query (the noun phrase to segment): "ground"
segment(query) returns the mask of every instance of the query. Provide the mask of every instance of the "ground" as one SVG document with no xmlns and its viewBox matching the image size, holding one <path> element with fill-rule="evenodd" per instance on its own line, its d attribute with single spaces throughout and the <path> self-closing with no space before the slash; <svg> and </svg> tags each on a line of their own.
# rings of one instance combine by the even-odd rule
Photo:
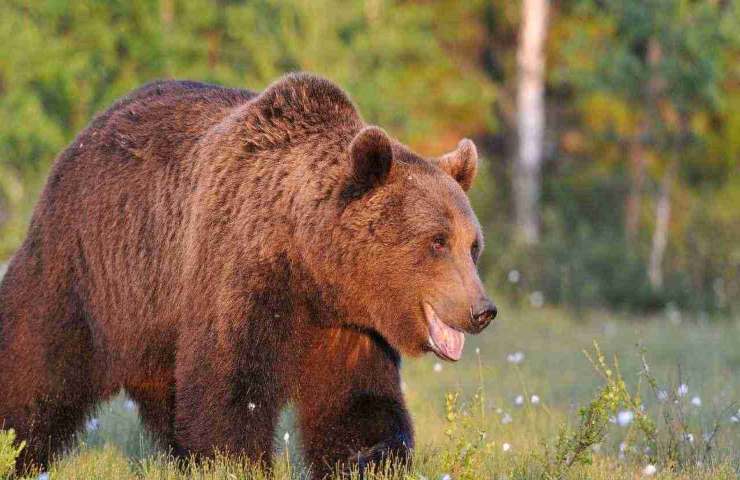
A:
<svg viewBox="0 0 740 480">
<path fill-rule="evenodd" d="M 434 479 L 489 479 L 542 478 L 543 441 L 553 441 L 562 422 L 577 425 L 577 408 L 588 405 L 603 383 L 583 353 L 598 341 L 608 361 L 617 352 L 621 371 L 630 390 L 636 391 L 641 369 L 640 347 L 668 400 L 659 401 L 643 379 L 640 388 L 647 413 L 661 426 L 661 409 L 667 403 L 685 413 L 688 434 L 679 448 L 684 467 L 671 469 L 668 458 L 644 456 L 635 423 L 624 410 L 610 421 L 605 439 L 593 448 L 593 464 L 573 467 L 566 472 L 567 478 L 630 479 L 646 477 L 671 479 L 738 478 L 740 466 L 740 403 L 740 376 L 740 323 L 724 319 L 712 320 L 675 312 L 646 318 L 597 312 L 575 314 L 557 309 L 504 305 L 494 327 L 477 337 L 469 337 L 463 360 L 455 364 L 440 362 L 431 355 L 418 360 L 406 360 L 403 369 L 404 387 L 414 421 L 419 446 L 413 471 L 402 475 L 382 474 L 373 478 Z M 155 449 L 140 429 L 134 405 L 122 396 L 101 407 L 96 417 L 90 421 L 75 450 L 52 465 L 50 479 L 209 478 L 261 478 L 237 459 L 220 459 L 210 465 L 180 468 Z M 302 478 L 303 472 L 290 412 L 285 412 L 277 440 L 275 478 Z M 706 454 L 703 436 L 711 432 L 716 418 L 720 425 L 715 448 Z M 482 391 L 484 398 L 479 403 L 475 394 Z M 457 408 L 451 393 L 458 392 Z"/>
</svg>

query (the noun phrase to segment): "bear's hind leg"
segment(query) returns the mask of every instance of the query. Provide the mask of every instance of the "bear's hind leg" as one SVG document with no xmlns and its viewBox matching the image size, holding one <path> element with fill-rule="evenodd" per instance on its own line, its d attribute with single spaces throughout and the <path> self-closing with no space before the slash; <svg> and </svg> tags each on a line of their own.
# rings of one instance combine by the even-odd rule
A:
<svg viewBox="0 0 740 480">
<path fill-rule="evenodd" d="M 77 298 L 68 288 L 71 283 L 61 282 L 66 288 L 59 287 L 29 274 L 17 258 L 9 269 L 0 288 L 0 427 L 15 430 L 19 441 L 27 441 L 16 469 L 20 472 L 33 465 L 45 467 L 53 454 L 66 446 L 101 396 L 97 366 L 104 364 L 96 355 L 89 324 Z"/>
<path fill-rule="evenodd" d="M 126 391 L 137 405 L 142 422 L 146 428 L 164 448 L 169 449 L 171 453 L 177 453 L 174 434 L 175 400 L 175 391 L 174 376 L 172 372 L 162 372 L 160 377 L 156 379 L 144 380 L 137 382 L 129 381 L 125 386 Z"/>
</svg>

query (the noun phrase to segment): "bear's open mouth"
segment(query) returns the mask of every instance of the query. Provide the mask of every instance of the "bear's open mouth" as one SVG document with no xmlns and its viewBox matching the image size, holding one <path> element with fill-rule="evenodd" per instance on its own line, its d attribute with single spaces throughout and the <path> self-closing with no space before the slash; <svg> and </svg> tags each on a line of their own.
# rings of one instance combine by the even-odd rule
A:
<svg viewBox="0 0 740 480">
<path fill-rule="evenodd" d="M 442 321 L 429 303 L 424 302 L 423 307 L 429 330 L 428 346 L 436 355 L 445 360 L 456 361 L 461 358 L 464 345 L 465 338 L 463 333 L 449 326 Z"/>
</svg>

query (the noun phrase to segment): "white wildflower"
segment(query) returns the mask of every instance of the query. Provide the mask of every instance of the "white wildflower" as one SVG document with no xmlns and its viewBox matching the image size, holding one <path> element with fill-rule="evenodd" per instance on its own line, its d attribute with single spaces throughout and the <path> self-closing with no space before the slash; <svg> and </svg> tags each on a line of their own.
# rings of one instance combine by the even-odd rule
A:
<svg viewBox="0 0 740 480">
<path fill-rule="evenodd" d="M 37 480 L 49 480 L 49 474 L 46 472 L 42 472 L 44 473 L 39 474 L 37 478 Z"/>
<path fill-rule="evenodd" d="M 666 307 L 666 314 L 670 323 L 677 326 L 681 324 L 682 320 L 682 316 L 680 311 L 674 303 L 669 303 Z"/>
<path fill-rule="evenodd" d="M 524 401 L 524 399 L 523 395 L 519 395 L 515 397 L 514 401 L 515 405 L 519 406 L 523 405 Z"/>
<path fill-rule="evenodd" d="M 694 443 L 694 438 L 693 434 L 689 433 L 686 433 L 684 436 L 684 440 L 692 444 Z"/>
<path fill-rule="evenodd" d="M 476 347 L 475 351 L 476 355 L 479 355 L 480 353 L 480 348 L 478 347 Z"/>
<path fill-rule="evenodd" d="M 98 430 L 99 426 L 99 420 L 96 418 L 90 418 L 86 423 L 86 430 L 89 431 L 94 431 Z"/>
<path fill-rule="evenodd" d="M 252 402 L 249 402 L 248 404 L 248 408 L 250 412 L 253 412 L 256 408 L 256 404 Z"/>
<path fill-rule="evenodd" d="M 443 369 L 443 367 L 441 363 L 436 361 L 433 367 L 433 371 L 437 373 L 441 372 Z"/>
<path fill-rule="evenodd" d="M 531 293 L 529 298 L 530 300 L 531 305 L 536 308 L 541 308 L 544 304 L 544 294 L 540 291 L 536 291 Z"/>
<path fill-rule="evenodd" d="M 290 433 L 286 431 L 283 437 L 284 441 L 286 444 L 289 443 L 290 437 Z"/>
<path fill-rule="evenodd" d="M 698 396 L 694 396 L 691 400 L 691 404 L 697 407 L 699 407 L 702 405 L 702 401 L 700 397 Z"/>
<path fill-rule="evenodd" d="M 519 351 L 508 354 L 506 358 L 507 362 L 514 364 L 518 364 L 522 362 L 524 360 L 525 356 L 523 352 Z"/>
<path fill-rule="evenodd" d="M 448 474 L 444 474 L 444 475 L 440 477 L 440 480 L 452 480 L 452 477 Z"/>
<path fill-rule="evenodd" d="M 503 451 L 506 452 L 510 451 L 511 449 L 511 445 L 508 443 L 503 443 L 502 448 Z"/>
<path fill-rule="evenodd" d="M 657 392 L 657 396 L 658 400 L 662 402 L 667 400 L 668 398 L 668 392 L 665 390 L 660 390 Z"/>
<path fill-rule="evenodd" d="M 519 282 L 520 278 L 520 273 L 518 270 L 514 269 L 508 272 L 508 281 L 511 283 L 515 284 Z"/>
<path fill-rule="evenodd" d="M 626 427 L 633 421 L 634 417 L 634 412 L 627 410 L 622 410 L 617 415 L 617 424 L 622 427 Z"/>
<path fill-rule="evenodd" d="M 687 395 L 688 393 L 688 387 L 685 383 L 681 383 L 683 384 L 680 384 L 677 390 L 677 394 L 679 397 L 683 397 Z"/>
<path fill-rule="evenodd" d="M 531 404 L 536 405 L 538 405 L 540 402 L 540 398 L 539 396 L 535 394 L 536 395 L 532 395 L 530 399 Z"/>
<path fill-rule="evenodd" d="M 644 468 L 642 472 L 644 476 L 650 476 L 654 475 L 657 471 L 657 467 L 653 464 L 649 464 L 644 467 Z"/>
<path fill-rule="evenodd" d="M 507 424 L 511 423 L 513 419 L 512 418 L 508 413 L 505 413 L 502 418 L 501 421 L 502 424 Z"/>
<path fill-rule="evenodd" d="M 740 423 L 740 416 L 738 415 L 734 415 L 730 417 L 730 421 L 733 423 Z"/>
</svg>

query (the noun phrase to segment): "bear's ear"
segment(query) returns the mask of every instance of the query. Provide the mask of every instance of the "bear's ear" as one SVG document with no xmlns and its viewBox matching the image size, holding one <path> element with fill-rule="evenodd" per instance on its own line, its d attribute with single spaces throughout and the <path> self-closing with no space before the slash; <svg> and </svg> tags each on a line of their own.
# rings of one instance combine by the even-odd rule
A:
<svg viewBox="0 0 740 480">
<path fill-rule="evenodd" d="M 468 191 L 472 184 L 477 171 L 478 161 L 477 149 L 472 141 L 468 139 L 463 139 L 458 144 L 457 148 L 453 151 L 433 160 L 436 165 L 456 180 L 460 185 L 464 191 Z"/>
<path fill-rule="evenodd" d="M 368 126 L 361 130 L 352 141 L 349 148 L 352 167 L 351 187 L 353 191 L 351 196 L 356 197 L 361 195 L 375 187 L 384 183 L 388 177 L 393 163 L 393 151 L 391 141 L 387 134 L 380 128 L 375 126 Z"/>
</svg>

